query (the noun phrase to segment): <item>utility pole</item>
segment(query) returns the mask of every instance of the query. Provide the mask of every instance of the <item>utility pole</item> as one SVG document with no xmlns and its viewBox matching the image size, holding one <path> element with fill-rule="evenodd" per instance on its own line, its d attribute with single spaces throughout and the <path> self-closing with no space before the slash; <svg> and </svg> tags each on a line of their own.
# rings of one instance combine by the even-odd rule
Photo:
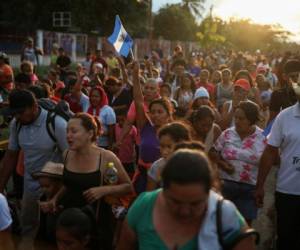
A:
<svg viewBox="0 0 300 250">
<path fill-rule="evenodd" d="M 148 9 L 148 20 L 149 24 L 148 22 L 149 35 L 148 33 L 149 44 L 150 50 L 152 50 L 152 46 L 153 32 L 153 22 L 152 7 L 152 0 L 149 0 Z"/>
</svg>

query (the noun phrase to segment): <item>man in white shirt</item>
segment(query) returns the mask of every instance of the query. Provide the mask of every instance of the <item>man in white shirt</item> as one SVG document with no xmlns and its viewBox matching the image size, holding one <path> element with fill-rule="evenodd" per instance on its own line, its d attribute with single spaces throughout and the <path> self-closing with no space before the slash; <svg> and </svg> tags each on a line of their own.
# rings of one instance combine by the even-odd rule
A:
<svg viewBox="0 0 300 250">
<path fill-rule="evenodd" d="M 280 250 L 287 249 L 291 250 L 295 249 L 299 249 L 300 243 L 300 81 L 296 82 L 291 82 L 298 101 L 295 105 L 285 109 L 279 113 L 274 123 L 268 140 L 268 144 L 261 158 L 258 175 L 256 189 L 256 200 L 258 205 L 262 207 L 262 203 L 264 195 L 264 183 L 271 168 L 275 163 L 276 159 L 280 156 L 280 167 L 278 173 L 275 198 L 275 205 L 277 212 L 277 234 L 278 238 L 277 249 Z M 300 66 L 297 67 L 294 73 L 300 73 Z"/>
</svg>

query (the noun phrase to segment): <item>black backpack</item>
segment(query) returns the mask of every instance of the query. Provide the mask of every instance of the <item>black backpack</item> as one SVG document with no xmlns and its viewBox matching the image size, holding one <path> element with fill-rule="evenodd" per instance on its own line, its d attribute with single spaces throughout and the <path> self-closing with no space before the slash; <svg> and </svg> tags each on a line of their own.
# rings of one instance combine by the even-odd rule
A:
<svg viewBox="0 0 300 250">
<path fill-rule="evenodd" d="M 74 116 L 74 113 L 70 110 L 70 106 L 69 105 L 66 101 L 62 100 L 60 101 L 56 104 L 55 102 L 48 98 L 42 98 L 38 100 L 38 102 L 39 106 L 44 109 L 48 111 L 46 122 L 46 128 L 49 135 L 52 140 L 53 140 L 56 144 L 57 140 L 55 136 L 55 117 L 58 116 L 62 117 L 63 119 L 67 121 Z M 17 135 L 18 135 L 20 131 L 22 126 L 21 124 L 17 122 L 16 126 L 17 130 Z"/>
</svg>

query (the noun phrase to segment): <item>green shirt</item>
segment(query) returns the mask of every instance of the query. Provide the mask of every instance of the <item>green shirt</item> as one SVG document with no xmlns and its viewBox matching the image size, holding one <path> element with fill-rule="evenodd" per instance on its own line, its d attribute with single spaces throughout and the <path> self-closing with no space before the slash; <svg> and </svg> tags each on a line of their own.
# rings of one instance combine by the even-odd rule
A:
<svg viewBox="0 0 300 250">
<path fill-rule="evenodd" d="M 157 233 L 154 227 L 153 220 L 153 213 L 155 202 L 158 196 L 162 189 L 159 189 L 152 192 L 146 192 L 141 194 L 137 199 L 129 210 L 127 217 L 127 219 L 129 226 L 136 234 L 138 239 L 139 249 L 144 250 L 152 250 L 154 249 L 169 250 L 168 248 Z M 197 249 L 197 235 L 193 239 L 188 242 L 183 246 L 176 250 L 188 250 Z"/>
</svg>

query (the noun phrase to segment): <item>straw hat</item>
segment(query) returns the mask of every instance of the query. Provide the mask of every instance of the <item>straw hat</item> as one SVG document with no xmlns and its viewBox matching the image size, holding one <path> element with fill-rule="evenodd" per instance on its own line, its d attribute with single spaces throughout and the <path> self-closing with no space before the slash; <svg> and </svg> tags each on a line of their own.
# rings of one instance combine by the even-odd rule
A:
<svg viewBox="0 0 300 250">
<path fill-rule="evenodd" d="M 64 165 L 60 163 L 56 163 L 48 161 L 44 166 L 41 171 L 32 174 L 32 176 L 35 180 L 36 179 L 40 177 L 58 178 L 62 178 Z"/>
</svg>

